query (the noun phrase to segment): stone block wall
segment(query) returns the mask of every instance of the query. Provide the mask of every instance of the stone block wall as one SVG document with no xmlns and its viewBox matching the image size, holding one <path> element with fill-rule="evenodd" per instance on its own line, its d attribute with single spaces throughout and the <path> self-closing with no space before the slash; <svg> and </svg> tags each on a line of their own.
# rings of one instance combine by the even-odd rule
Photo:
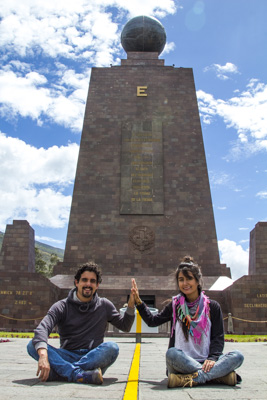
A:
<svg viewBox="0 0 267 400">
<path fill-rule="evenodd" d="M 164 60 L 159 60 L 157 53 L 128 53 L 128 60 L 122 60 L 122 65 L 108 68 L 93 68 L 90 83 L 76 176 L 63 266 L 67 275 L 69 269 L 89 260 L 93 260 L 102 265 L 104 274 L 127 275 L 159 276 L 171 273 L 184 255 L 189 254 L 195 258 L 203 268 L 203 275 L 230 275 L 229 269 L 220 264 L 218 248 L 204 148 L 192 69 L 164 66 Z M 127 188 L 131 183 L 129 178 L 146 182 L 142 191 L 136 185 L 131 197 L 127 197 Z M 120 208 L 125 204 L 130 209 L 129 214 Z M 152 203 L 157 198 L 157 204 Z"/>
<path fill-rule="evenodd" d="M 265 279 L 263 279 L 262 275 L 250 275 L 248 276 L 244 276 L 233 283 L 234 284 L 223 291 L 225 298 L 225 303 L 227 306 L 226 312 L 231 312 L 233 319 L 234 333 L 240 334 L 244 333 L 249 334 L 255 334 L 257 333 L 266 334 L 267 330 L 266 328 L 267 324 L 267 285 Z"/>
<path fill-rule="evenodd" d="M 267 222 L 258 222 L 255 226 L 255 228 L 251 231 L 250 236 L 250 245 L 249 266 L 249 275 L 258 275 L 260 274 L 267 275 Z"/>
<path fill-rule="evenodd" d="M 19 274 L 16 272 L 6 272 L 0 271 L 0 330 L 17 331 L 32 331 L 38 325 L 40 321 L 46 314 L 51 305 L 60 298 L 60 290 L 46 278 L 37 273 L 20 272 Z"/>
<path fill-rule="evenodd" d="M 6 230 L 3 241 L 0 256 L 0 271 L 34 272 L 35 272 L 35 250 L 34 231 L 27 221 L 23 220 L 14 220 L 12 226 L 11 224 L 6 226 Z"/>
</svg>

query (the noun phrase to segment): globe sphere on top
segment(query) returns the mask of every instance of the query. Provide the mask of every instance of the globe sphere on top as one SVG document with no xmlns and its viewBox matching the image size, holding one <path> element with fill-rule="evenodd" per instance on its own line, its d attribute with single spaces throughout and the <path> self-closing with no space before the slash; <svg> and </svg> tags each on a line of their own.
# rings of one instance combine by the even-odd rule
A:
<svg viewBox="0 0 267 400">
<path fill-rule="evenodd" d="M 131 52 L 156 52 L 159 54 L 162 52 L 166 43 L 166 35 L 165 30 L 163 26 L 156 18 L 152 17 L 143 16 L 139 16 L 132 19 L 126 23 L 121 34 L 121 43 L 126 53 Z"/>
</svg>

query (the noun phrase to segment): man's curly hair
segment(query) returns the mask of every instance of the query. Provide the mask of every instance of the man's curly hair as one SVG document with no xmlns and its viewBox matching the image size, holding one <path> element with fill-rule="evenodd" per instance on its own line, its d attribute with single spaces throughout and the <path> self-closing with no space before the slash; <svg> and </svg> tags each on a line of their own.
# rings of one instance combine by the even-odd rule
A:
<svg viewBox="0 0 267 400">
<path fill-rule="evenodd" d="M 78 283 L 80 279 L 82 274 L 86 271 L 95 273 L 97 278 L 97 284 L 100 284 L 102 281 L 102 274 L 99 266 L 95 262 L 91 261 L 84 264 L 78 269 L 74 278 Z M 76 286 L 75 284 L 75 280 L 74 283 L 75 287 Z"/>
</svg>

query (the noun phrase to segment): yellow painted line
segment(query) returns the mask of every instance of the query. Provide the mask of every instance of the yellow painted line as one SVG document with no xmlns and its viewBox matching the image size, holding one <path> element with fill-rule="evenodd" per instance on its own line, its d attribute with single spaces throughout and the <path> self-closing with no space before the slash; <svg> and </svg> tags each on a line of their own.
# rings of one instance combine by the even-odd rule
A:
<svg viewBox="0 0 267 400">
<path fill-rule="evenodd" d="M 140 353 L 141 345 L 142 344 L 138 343 L 136 345 L 132 363 L 126 387 L 124 394 L 123 400 L 137 400 L 138 398 L 138 383 L 139 373 L 140 357 Z"/>
<path fill-rule="evenodd" d="M 140 315 L 137 309 L 136 311 L 137 315 L 136 316 L 136 333 L 141 333 L 141 326 L 142 320 Z"/>
</svg>

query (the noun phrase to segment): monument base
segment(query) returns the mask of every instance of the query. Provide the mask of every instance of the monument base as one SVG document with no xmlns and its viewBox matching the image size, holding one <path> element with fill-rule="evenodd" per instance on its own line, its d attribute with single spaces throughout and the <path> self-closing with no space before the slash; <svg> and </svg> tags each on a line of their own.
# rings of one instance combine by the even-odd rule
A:
<svg viewBox="0 0 267 400">
<path fill-rule="evenodd" d="M 0 297 L 1 301 L 0 312 L 0 330 L 11 331 L 32 331 L 38 325 L 40 321 L 46 314 L 48 310 L 54 302 L 58 300 L 60 295 L 60 290 L 46 278 L 36 273 L 26 272 L 6 272 L 0 271 Z"/>
<path fill-rule="evenodd" d="M 224 290 L 225 303 L 227 304 L 227 309 L 224 309 L 225 313 L 231 313 L 233 321 L 233 332 L 239 334 L 267 334 L 267 289 L 266 276 L 260 275 L 245 275 L 233 283 L 233 285 Z"/>
</svg>

